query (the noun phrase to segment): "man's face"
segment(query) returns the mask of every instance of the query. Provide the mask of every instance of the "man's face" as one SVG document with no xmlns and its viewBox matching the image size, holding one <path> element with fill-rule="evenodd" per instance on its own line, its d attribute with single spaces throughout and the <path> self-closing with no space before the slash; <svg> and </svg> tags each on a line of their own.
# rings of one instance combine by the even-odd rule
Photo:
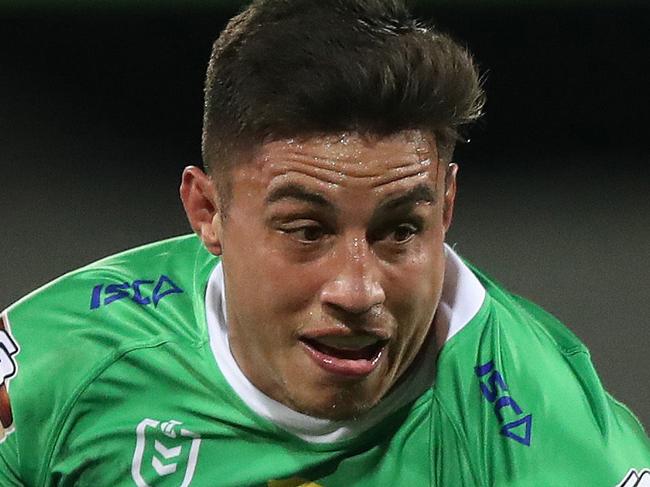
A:
<svg viewBox="0 0 650 487">
<path fill-rule="evenodd" d="M 414 360 L 429 332 L 440 297 L 444 270 L 443 241 L 451 219 L 455 186 L 455 168 L 447 169 L 438 159 L 434 138 L 416 130 L 374 139 L 348 134 L 264 143 L 251 162 L 232 169 L 232 197 L 219 230 L 223 261 L 230 343 L 234 357 L 249 380 L 270 397 L 294 409 L 313 416 L 336 419 L 353 417 L 375 405 L 391 388 Z"/>
</svg>

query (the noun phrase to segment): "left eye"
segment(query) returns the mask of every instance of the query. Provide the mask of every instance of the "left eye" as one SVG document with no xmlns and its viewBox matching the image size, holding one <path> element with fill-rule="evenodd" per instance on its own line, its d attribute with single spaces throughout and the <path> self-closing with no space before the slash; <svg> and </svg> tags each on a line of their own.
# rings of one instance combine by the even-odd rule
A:
<svg viewBox="0 0 650 487">
<path fill-rule="evenodd" d="M 416 226 L 412 224 L 405 223 L 399 225 L 388 235 L 394 242 L 402 244 L 409 241 L 417 234 L 419 230 Z"/>
</svg>

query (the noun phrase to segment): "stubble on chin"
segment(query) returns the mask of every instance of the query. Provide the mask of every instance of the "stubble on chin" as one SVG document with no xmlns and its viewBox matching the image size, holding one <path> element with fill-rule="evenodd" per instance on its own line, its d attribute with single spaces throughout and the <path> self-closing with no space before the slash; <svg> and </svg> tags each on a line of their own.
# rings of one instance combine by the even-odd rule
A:
<svg viewBox="0 0 650 487">
<path fill-rule="evenodd" d="M 380 402 L 383 396 L 379 393 L 369 394 L 364 384 L 350 384 L 348 385 L 342 385 L 334 391 L 324 392 L 322 388 L 316 388 L 319 397 L 311 399 L 303 398 L 299 400 L 292 399 L 288 405 L 292 409 L 312 417 L 337 421 L 348 420 L 354 420 L 366 413 Z"/>
</svg>

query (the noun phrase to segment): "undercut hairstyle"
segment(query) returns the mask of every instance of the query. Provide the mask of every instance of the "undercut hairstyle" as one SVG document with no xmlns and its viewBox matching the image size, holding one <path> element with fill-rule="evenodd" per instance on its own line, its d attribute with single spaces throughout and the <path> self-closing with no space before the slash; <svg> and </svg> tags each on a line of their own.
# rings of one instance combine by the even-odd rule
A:
<svg viewBox="0 0 650 487">
<path fill-rule="evenodd" d="M 440 159 L 451 160 L 456 142 L 461 138 L 461 129 L 481 116 L 485 100 L 478 71 L 469 52 L 448 36 L 415 20 L 402 0 L 254 0 L 250 6 L 231 20 L 214 44 L 206 77 L 202 153 L 204 165 L 224 194 L 229 194 L 227 172 L 234 164 L 251 155 L 251 150 L 267 141 L 329 133 L 354 132 L 383 136 L 409 129 L 427 130 L 435 135 Z"/>
</svg>

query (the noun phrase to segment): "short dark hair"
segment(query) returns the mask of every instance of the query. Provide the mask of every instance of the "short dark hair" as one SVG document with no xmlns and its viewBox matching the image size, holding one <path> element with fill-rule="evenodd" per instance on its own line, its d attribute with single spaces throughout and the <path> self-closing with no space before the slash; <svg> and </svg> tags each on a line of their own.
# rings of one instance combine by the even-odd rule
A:
<svg viewBox="0 0 650 487">
<path fill-rule="evenodd" d="M 248 8 L 232 19 L 214 44 L 207 73 L 202 151 L 205 169 L 226 180 L 225 172 L 245 149 L 269 140 L 314 134 L 348 131 L 386 135 L 406 129 L 425 129 L 435 134 L 441 158 L 451 159 L 460 128 L 481 116 L 485 98 L 477 69 L 469 52 L 446 35 L 415 20 L 402 0 L 254 0 Z"/>
</svg>

